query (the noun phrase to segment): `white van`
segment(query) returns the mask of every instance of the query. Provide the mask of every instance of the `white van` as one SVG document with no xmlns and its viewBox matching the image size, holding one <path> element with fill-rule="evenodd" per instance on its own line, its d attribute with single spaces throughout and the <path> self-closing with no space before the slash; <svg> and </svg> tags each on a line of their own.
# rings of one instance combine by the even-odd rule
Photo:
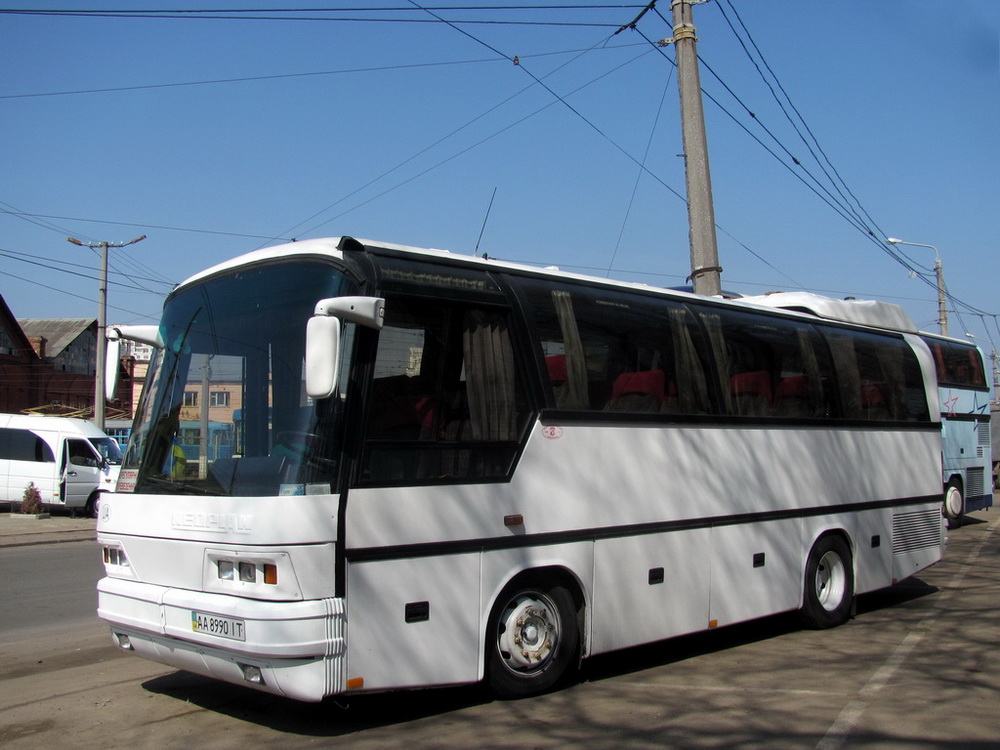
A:
<svg viewBox="0 0 1000 750">
<path fill-rule="evenodd" d="M 87 515 L 96 516 L 102 492 L 114 490 L 122 460 L 122 454 L 118 444 L 90 422 L 82 419 L 34 415 L 0 414 L 0 502 L 20 502 L 27 486 L 33 482 L 41 493 L 42 503 L 48 506 L 64 506 L 72 510 L 82 509 Z"/>
</svg>

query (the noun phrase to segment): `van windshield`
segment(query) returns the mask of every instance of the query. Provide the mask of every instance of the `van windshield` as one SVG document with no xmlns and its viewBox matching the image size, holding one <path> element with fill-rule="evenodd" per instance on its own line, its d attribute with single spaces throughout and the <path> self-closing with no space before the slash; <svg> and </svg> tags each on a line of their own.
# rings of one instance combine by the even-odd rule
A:
<svg viewBox="0 0 1000 750">
<path fill-rule="evenodd" d="M 153 357 L 125 456 L 118 490 L 153 494 L 188 494 L 258 496 L 336 492 L 343 398 L 338 394 L 318 402 L 306 396 L 304 384 L 305 325 L 320 299 L 357 293 L 341 271 L 323 262 L 298 260 L 232 270 L 189 287 L 168 298 L 159 331 L 164 345 Z M 345 325 L 345 337 L 351 335 L 354 327 Z"/>
<path fill-rule="evenodd" d="M 103 438 L 100 437 L 96 438 L 89 438 L 90 442 L 98 453 L 108 464 L 115 465 L 120 465 L 122 462 L 123 454 L 117 441 L 109 437 Z"/>
</svg>

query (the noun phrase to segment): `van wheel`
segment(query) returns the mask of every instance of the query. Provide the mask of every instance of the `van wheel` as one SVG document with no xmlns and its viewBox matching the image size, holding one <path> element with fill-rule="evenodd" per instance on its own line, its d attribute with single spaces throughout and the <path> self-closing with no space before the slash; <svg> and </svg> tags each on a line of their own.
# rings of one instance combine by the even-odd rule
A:
<svg viewBox="0 0 1000 750">
<path fill-rule="evenodd" d="M 831 534 L 818 539 L 809 554 L 805 570 L 804 603 L 800 614 L 806 625 L 818 629 L 823 629 L 838 626 L 850 618 L 855 593 L 854 586 L 852 554 L 848 545 L 840 535 Z"/>
<path fill-rule="evenodd" d="M 519 698 L 540 694 L 554 687 L 572 671 L 578 657 L 579 647 L 579 632 L 576 609 L 572 595 L 564 586 L 532 585 L 527 582 L 505 590 L 497 602 L 489 620 L 487 632 L 487 680 L 494 694 L 502 698 Z"/>
<path fill-rule="evenodd" d="M 97 518 L 100 510 L 100 493 L 95 492 L 89 497 L 84 509 L 84 516 L 90 518 Z"/>
</svg>

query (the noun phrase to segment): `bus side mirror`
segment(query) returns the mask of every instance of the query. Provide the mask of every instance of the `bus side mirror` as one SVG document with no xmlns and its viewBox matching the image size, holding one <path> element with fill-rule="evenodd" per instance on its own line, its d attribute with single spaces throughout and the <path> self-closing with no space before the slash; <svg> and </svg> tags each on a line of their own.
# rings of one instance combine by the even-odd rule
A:
<svg viewBox="0 0 1000 750">
<path fill-rule="evenodd" d="M 106 354 L 105 381 L 105 396 L 107 401 L 112 401 L 116 392 L 119 373 L 119 361 L 121 346 L 121 340 L 125 339 L 147 344 L 162 351 L 164 345 L 157 326 L 153 325 L 135 325 L 133 326 L 109 326 L 106 330 L 107 347 Z"/>
<path fill-rule="evenodd" d="M 316 304 L 314 314 L 307 323 L 305 362 L 306 393 L 313 399 L 329 398 L 335 392 L 340 365 L 339 354 L 341 327 L 342 321 L 351 322 L 378 330 L 382 328 L 384 317 L 384 299 L 371 297 L 340 297 L 321 300 Z"/>
<path fill-rule="evenodd" d="M 338 317 L 315 315 L 307 322 L 305 362 L 306 391 L 308 396 L 316 400 L 330 397 L 336 390 L 339 367 L 339 353 L 341 322 Z"/>
<path fill-rule="evenodd" d="M 117 336 L 111 339 L 111 330 L 108 330 L 107 337 L 108 338 L 106 352 L 105 377 L 105 400 L 109 402 L 114 400 L 115 395 L 118 383 L 120 362 L 120 338 Z"/>
</svg>

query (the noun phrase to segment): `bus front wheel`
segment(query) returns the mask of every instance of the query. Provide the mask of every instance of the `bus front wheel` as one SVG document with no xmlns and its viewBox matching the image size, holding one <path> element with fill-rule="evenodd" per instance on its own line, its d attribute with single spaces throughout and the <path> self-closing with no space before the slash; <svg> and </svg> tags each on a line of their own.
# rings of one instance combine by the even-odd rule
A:
<svg viewBox="0 0 1000 750">
<path fill-rule="evenodd" d="M 575 604 L 571 593 L 563 586 L 541 586 L 519 585 L 505 590 L 497 602 L 488 624 L 488 649 L 487 680 L 494 694 L 502 698 L 520 698 L 542 693 L 553 688 L 573 670 L 578 656 L 579 634 Z"/>
<path fill-rule="evenodd" d="M 805 573 L 804 602 L 801 614 L 806 624 L 813 628 L 824 629 L 842 624 L 850 618 L 854 597 L 854 584 L 852 554 L 846 541 L 840 535 L 830 534 L 819 539 L 814 545 L 808 556 Z"/>
</svg>

